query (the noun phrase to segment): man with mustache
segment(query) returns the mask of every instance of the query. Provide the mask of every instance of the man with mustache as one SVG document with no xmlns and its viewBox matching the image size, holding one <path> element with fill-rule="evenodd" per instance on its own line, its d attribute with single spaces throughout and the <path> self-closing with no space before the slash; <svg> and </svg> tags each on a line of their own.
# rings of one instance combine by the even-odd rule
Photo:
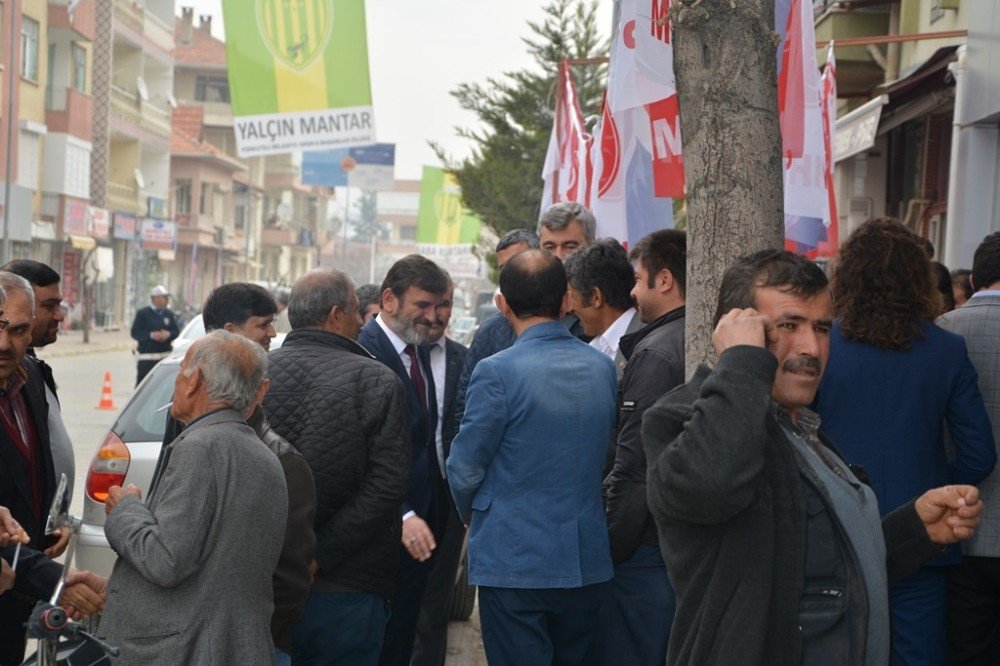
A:
<svg viewBox="0 0 1000 666">
<path fill-rule="evenodd" d="M 381 312 L 361 329 L 358 340 L 374 357 L 394 371 L 406 387 L 410 411 L 412 457 L 411 484 L 402 508 L 402 546 L 391 615 L 387 625 L 380 663 L 407 666 L 410 661 L 421 600 L 431 566 L 431 557 L 441 536 L 445 513 L 436 505 L 434 489 L 442 478 L 436 449 L 437 404 L 434 379 L 426 347 L 437 312 L 449 288 L 450 278 L 436 263 L 422 256 L 414 254 L 400 259 L 391 267 L 381 285 Z"/>
<path fill-rule="evenodd" d="M 648 503 L 659 532 L 660 548 L 678 598 L 668 651 L 669 664 L 701 663 L 755 665 L 833 664 L 874 666 L 889 663 L 890 646 L 888 585 L 942 552 L 943 546 L 972 536 L 983 506 L 975 486 L 957 485 L 932 489 L 880 519 L 877 501 L 862 469 L 848 464 L 819 429 L 819 417 L 809 410 L 830 353 L 831 301 L 826 275 L 813 262 L 785 251 L 765 250 L 738 261 L 727 270 L 720 289 L 713 342 L 720 357 L 714 368 L 700 366 L 690 381 L 665 395 L 644 414 L 642 433 L 648 464 Z"/>
<path fill-rule="evenodd" d="M 28 259 L 18 259 L 8 263 L 0 269 L 21 276 L 31 284 L 34 293 L 35 307 L 35 318 L 31 336 L 31 343 L 26 354 L 29 361 L 37 366 L 45 382 L 49 412 L 48 423 L 54 470 L 54 477 L 57 481 L 62 473 L 66 474 L 69 494 L 72 498 L 75 475 L 75 458 L 71 440 L 62 418 L 56 383 L 50 366 L 36 356 L 36 350 L 56 342 L 60 325 L 64 318 L 62 303 L 63 297 L 60 287 L 61 276 L 46 264 Z"/>
<path fill-rule="evenodd" d="M 10 272 L 0 271 L 0 294 L 5 294 L 0 330 L 0 506 L 5 506 L 29 536 L 28 546 L 36 550 L 45 550 L 46 556 L 55 557 L 66 544 L 61 538 L 57 544 L 44 534 L 45 521 L 56 487 L 49 441 L 45 385 L 36 365 L 23 362 L 32 338 L 35 306 L 33 289 L 26 280 Z M 24 596 L 4 595 L 0 600 L 0 662 L 3 666 L 20 663 L 25 645 L 23 623 L 27 620 L 36 599 Z"/>
</svg>

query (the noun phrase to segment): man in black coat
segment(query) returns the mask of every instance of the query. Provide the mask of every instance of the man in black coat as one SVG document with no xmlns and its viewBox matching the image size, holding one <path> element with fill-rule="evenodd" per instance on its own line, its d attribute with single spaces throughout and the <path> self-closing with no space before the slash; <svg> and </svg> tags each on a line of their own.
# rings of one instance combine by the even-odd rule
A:
<svg viewBox="0 0 1000 666">
<path fill-rule="evenodd" d="M 634 275 L 632 291 L 644 327 L 621 338 L 618 351 L 627 360 L 618 389 L 618 424 L 613 466 L 604 483 L 607 520 L 615 575 L 602 608 L 598 647 L 600 664 L 662 665 L 665 661 L 676 599 L 660 552 L 657 531 L 646 502 L 646 462 L 641 434 L 642 417 L 648 407 L 684 381 L 684 353 L 686 262 L 686 234 L 680 230 L 659 230 L 641 239 L 630 252 Z"/>
<path fill-rule="evenodd" d="M 447 337 L 446 332 L 452 314 L 454 287 L 452 282 L 444 299 L 437 309 L 436 318 L 430 332 L 428 348 L 431 371 L 434 380 L 438 410 L 436 433 L 436 456 L 441 476 L 437 484 L 435 501 L 445 515 L 443 533 L 438 545 L 421 603 L 411 666 L 443 666 L 446 656 L 450 593 L 454 586 L 466 532 L 452 500 L 443 465 L 458 429 L 456 418 L 456 397 L 459 378 L 463 369 L 468 350 L 465 346 Z"/>
<path fill-rule="evenodd" d="M 52 547 L 55 539 L 44 534 L 45 523 L 55 490 L 53 464 L 48 435 L 48 410 L 44 382 L 36 364 L 23 362 L 31 340 L 34 305 L 32 288 L 26 280 L 8 272 L 0 272 L 0 285 L 4 294 L 2 318 L 0 322 L 0 506 L 5 506 L 29 536 L 28 546 L 39 551 Z M 25 645 L 23 624 L 28 618 L 37 599 L 13 592 L 0 597 L 0 665 L 19 664 L 22 659 Z"/>
<path fill-rule="evenodd" d="M 713 369 L 700 365 L 691 381 L 667 394 L 645 412 L 642 431 L 648 465 L 648 504 L 659 531 L 660 547 L 677 594 L 677 608 L 669 646 L 668 663 L 740 665 L 859 664 L 870 666 L 889 663 L 888 583 L 913 571 L 942 550 L 942 546 L 972 536 L 982 508 L 975 486 L 955 486 L 933 489 L 881 519 L 874 492 L 864 484 L 864 471 L 847 464 L 819 429 L 819 418 L 809 410 L 828 358 L 831 309 L 827 278 L 819 267 L 803 257 L 779 250 L 765 250 L 738 261 L 726 272 L 721 285 L 713 343 L 720 356 Z"/>
<path fill-rule="evenodd" d="M 320 268 L 306 273 L 292 288 L 288 309 L 292 330 L 280 348 L 269 353 L 270 386 L 263 403 L 274 431 L 295 444 L 308 464 L 315 479 L 317 502 L 314 524 L 319 568 L 303 616 L 293 631 L 295 663 L 373 666 L 378 662 L 399 560 L 400 508 L 409 485 L 411 447 L 406 394 L 398 377 L 355 342 L 361 323 L 356 294 L 349 278 L 339 271 Z"/>
<path fill-rule="evenodd" d="M 381 287 L 381 312 L 363 327 L 358 338 L 359 343 L 397 375 L 406 387 L 410 412 L 412 469 L 409 489 L 402 508 L 402 544 L 393 609 L 386 631 L 380 664 L 409 666 L 420 605 L 431 564 L 431 558 L 442 536 L 445 513 L 435 499 L 442 477 L 436 448 L 437 404 L 434 379 L 425 345 L 451 281 L 446 273 L 432 261 L 420 255 L 408 255 L 395 263 L 387 273 Z"/>
<path fill-rule="evenodd" d="M 137 385 L 159 361 L 168 356 L 172 350 L 171 343 L 179 334 L 179 330 L 174 313 L 168 308 L 170 293 L 163 285 L 157 285 L 150 292 L 151 304 L 137 311 L 131 328 L 131 337 L 138 342 Z"/>
</svg>

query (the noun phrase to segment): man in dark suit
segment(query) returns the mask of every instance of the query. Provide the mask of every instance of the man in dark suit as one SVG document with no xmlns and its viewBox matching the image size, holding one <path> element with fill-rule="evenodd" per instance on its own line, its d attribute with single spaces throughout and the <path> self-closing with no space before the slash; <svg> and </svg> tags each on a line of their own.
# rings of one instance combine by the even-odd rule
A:
<svg viewBox="0 0 1000 666">
<path fill-rule="evenodd" d="M 463 369 L 468 350 L 465 346 L 447 337 L 446 332 L 452 314 L 454 286 L 452 282 L 438 310 L 430 333 L 429 350 L 430 365 L 436 389 L 437 411 L 436 446 L 437 462 L 442 475 L 436 486 L 436 501 L 443 516 L 443 535 L 438 545 L 421 604 L 411 666 L 443 666 L 446 656 L 450 593 L 453 588 L 466 532 L 452 502 L 444 468 L 451 443 L 458 431 L 458 424 L 455 418 L 458 381 Z"/>
<path fill-rule="evenodd" d="M 32 286 L 34 294 L 35 314 L 31 342 L 26 357 L 36 364 L 45 382 L 49 414 L 48 420 L 50 441 L 54 465 L 54 477 L 57 483 L 62 473 L 66 474 L 68 494 L 72 498 L 75 473 L 75 457 L 72 443 L 62 417 L 55 379 L 51 367 L 35 355 L 37 350 L 56 342 L 60 325 L 64 318 L 62 304 L 63 296 L 60 286 L 61 276 L 47 264 L 28 259 L 17 259 L 6 264 L 1 270 L 9 271 L 26 279 Z"/>
<path fill-rule="evenodd" d="M 138 342 L 137 385 L 159 361 L 168 356 L 172 348 L 170 343 L 180 334 L 174 313 L 168 308 L 170 293 L 163 285 L 157 285 L 150 291 L 151 304 L 137 311 L 131 329 L 131 337 Z"/>
<path fill-rule="evenodd" d="M 425 345 L 450 282 L 446 273 L 432 261 L 419 255 L 408 255 L 395 263 L 388 272 L 381 286 L 381 313 L 362 328 L 357 341 L 376 358 L 389 367 L 399 376 L 407 390 L 411 419 L 412 466 L 410 487 L 402 507 L 402 547 L 391 616 L 387 624 L 380 663 L 407 666 L 410 660 L 420 604 L 430 567 L 431 556 L 441 536 L 442 519 L 435 507 L 434 494 L 441 477 L 436 447 L 437 407 L 435 386 Z"/>
<path fill-rule="evenodd" d="M 32 287 L 25 279 L 8 272 L 0 272 L 0 286 L 3 296 L 3 314 L 0 320 L 0 506 L 8 507 L 13 517 L 29 535 L 28 546 L 40 551 L 51 546 L 54 539 L 44 536 L 45 520 L 54 492 L 53 466 L 47 424 L 48 411 L 44 382 L 36 365 L 22 362 L 31 341 L 34 313 L 34 300 Z M 0 597 L 0 665 L 19 664 L 23 656 L 25 644 L 23 623 L 27 620 L 36 598 L 11 592 Z M 54 555 L 54 551 L 50 550 L 45 554 Z"/>
</svg>

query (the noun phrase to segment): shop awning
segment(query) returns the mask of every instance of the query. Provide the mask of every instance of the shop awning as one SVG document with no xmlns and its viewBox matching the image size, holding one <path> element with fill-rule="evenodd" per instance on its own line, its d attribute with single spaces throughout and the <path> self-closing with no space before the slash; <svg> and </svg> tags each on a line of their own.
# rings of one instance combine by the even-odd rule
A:
<svg viewBox="0 0 1000 666">
<path fill-rule="evenodd" d="M 874 146 L 879 127 L 883 107 L 889 100 L 888 95 L 881 95 L 838 119 L 836 125 L 835 143 L 834 150 L 836 162 L 860 153 Z"/>
<path fill-rule="evenodd" d="M 91 250 L 97 247 L 97 241 L 91 237 L 70 234 L 69 237 L 71 246 L 73 249 L 84 250 Z"/>
</svg>

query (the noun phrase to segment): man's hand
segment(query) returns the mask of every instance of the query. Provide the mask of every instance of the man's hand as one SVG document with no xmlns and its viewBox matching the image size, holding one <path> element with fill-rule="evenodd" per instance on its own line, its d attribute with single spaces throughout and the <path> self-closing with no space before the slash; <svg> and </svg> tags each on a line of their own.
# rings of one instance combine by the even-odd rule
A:
<svg viewBox="0 0 1000 666">
<path fill-rule="evenodd" d="M 319 564 L 316 559 L 312 559 L 309 565 L 310 583 L 312 584 L 315 580 L 317 574 L 319 570 Z"/>
<path fill-rule="evenodd" d="M 15 573 L 5 559 L 0 558 L 0 595 L 12 588 L 15 580 Z"/>
<path fill-rule="evenodd" d="M 141 500 L 141 492 L 138 487 L 133 484 L 130 484 L 124 488 L 116 485 L 111 486 L 108 491 L 108 495 L 105 501 L 105 508 L 106 514 L 109 514 L 121 499 L 127 495 L 134 495 Z"/>
<path fill-rule="evenodd" d="M 975 486 L 965 485 L 952 485 L 929 490 L 916 500 L 915 505 L 918 515 L 923 523 L 932 542 L 939 544 L 951 544 L 972 537 L 979 522 L 983 505 L 980 499 L 978 490 Z"/>
<path fill-rule="evenodd" d="M 733 309 L 721 318 L 713 333 L 712 340 L 716 352 L 721 355 L 728 348 L 741 345 L 751 345 L 766 348 L 768 344 L 777 341 L 777 334 L 773 323 L 770 319 L 751 308 L 746 309 Z"/>
<path fill-rule="evenodd" d="M 403 521 L 402 536 L 402 543 L 412 557 L 418 561 L 423 562 L 429 559 L 436 545 L 433 535 L 424 520 L 414 515 Z"/>
<path fill-rule="evenodd" d="M 152 339 L 158 342 L 163 342 L 170 338 L 170 332 L 165 329 L 160 329 L 162 330 L 155 331 L 150 334 Z"/>
<path fill-rule="evenodd" d="M 107 592 L 107 579 L 103 577 L 88 571 L 72 571 L 68 577 L 61 597 L 60 602 L 72 619 L 78 619 L 88 617 L 102 611 Z"/>
<path fill-rule="evenodd" d="M 6 507 L 0 506 L 0 548 L 10 544 L 19 543 L 27 544 L 30 540 L 26 532 L 12 516 Z"/>
<path fill-rule="evenodd" d="M 57 529 L 52 534 L 58 537 L 55 543 L 44 550 L 44 554 L 51 559 L 59 557 L 66 550 L 71 534 L 71 530 L 65 526 Z"/>
</svg>

